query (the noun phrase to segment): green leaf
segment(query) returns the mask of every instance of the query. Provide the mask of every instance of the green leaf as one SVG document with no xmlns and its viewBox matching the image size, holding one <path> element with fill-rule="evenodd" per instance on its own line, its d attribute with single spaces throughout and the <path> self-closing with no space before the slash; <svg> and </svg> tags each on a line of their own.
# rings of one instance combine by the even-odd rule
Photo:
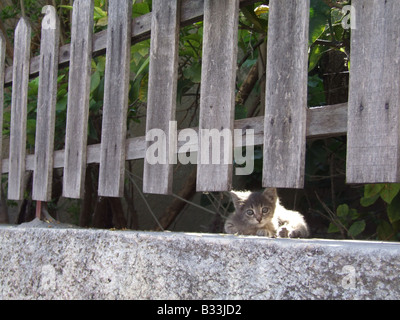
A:
<svg viewBox="0 0 400 320">
<path fill-rule="evenodd" d="M 391 204 L 388 205 L 387 210 L 388 217 L 391 223 L 393 223 L 400 220 L 400 196 L 396 196 L 392 201 Z"/>
<path fill-rule="evenodd" d="M 104 5 L 105 0 L 95 0 L 94 3 L 95 7 L 103 7 Z"/>
<path fill-rule="evenodd" d="M 265 32 L 267 28 L 267 21 L 259 18 L 254 11 L 254 10 L 251 6 L 247 6 L 247 7 L 242 8 L 242 12 L 246 18 L 253 26 L 256 31 L 260 33 L 265 33 Z"/>
<path fill-rule="evenodd" d="M 100 27 L 107 26 L 108 24 L 108 17 L 104 17 L 100 18 L 96 23 L 96 26 Z"/>
<path fill-rule="evenodd" d="M 37 77 L 29 82 L 28 87 L 29 88 L 28 93 L 29 96 L 33 95 L 37 95 L 38 94 L 39 82 L 39 77 Z"/>
<path fill-rule="evenodd" d="M 95 100 L 95 101 L 99 101 L 102 102 L 104 97 L 104 86 L 105 78 L 103 74 L 100 78 L 100 80 L 99 84 L 95 90 L 91 93 L 91 98 Z"/>
<path fill-rule="evenodd" d="M 65 111 L 67 107 L 68 98 L 68 94 L 65 94 L 64 96 L 57 101 L 56 106 L 56 111 L 59 112 Z"/>
<path fill-rule="evenodd" d="M 364 207 L 368 207 L 375 203 L 376 201 L 380 196 L 378 193 L 377 195 L 376 195 L 372 197 L 366 198 L 368 197 L 364 197 L 360 199 L 360 204 Z"/>
<path fill-rule="evenodd" d="M 236 105 L 235 110 L 235 120 L 243 119 L 247 117 L 247 108 L 245 106 L 241 105 Z"/>
<path fill-rule="evenodd" d="M 335 233 L 340 231 L 336 224 L 335 224 L 331 222 L 329 225 L 327 232 L 330 233 Z"/>
<path fill-rule="evenodd" d="M 360 216 L 360 215 L 357 211 L 356 209 L 350 209 L 349 211 L 349 215 L 351 219 L 351 220 L 355 220 L 359 218 Z"/>
<path fill-rule="evenodd" d="M 203 38 L 201 34 L 197 33 L 193 33 L 193 34 L 186 35 L 181 38 L 181 41 L 194 41 L 201 45 L 202 43 Z"/>
<path fill-rule="evenodd" d="M 88 137 L 91 139 L 95 141 L 98 141 L 99 139 L 95 126 L 93 123 L 93 121 L 90 117 L 89 119 L 88 126 Z"/>
<path fill-rule="evenodd" d="M 337 216 L 340 217 L 344 218 L 347 217 L 347 216 L 349 212 L 349 208 L 347 204 L 343 204 L 339 206 L 338 205 L 336 212 L 337 212 Z"/>
<path fill-rule="evenodd" d="M 377 228 L 378 239 L 386 241 L 391 240 L 394 238 L 395 234 L 395 232 L 389 222 L 388 222 L 384 220 L 383 219 Z"/>
<path fill-rule="evenodd" d="M 183 76 L 184 74 L 185 78 L 189 79 L 194 83 L 200 83 L 201 81 L 201 69 L 202 67 L 200 63 L 193 63 L 192 65 L 187 68 L 183 71 Z"/>
<path fill-rule="evenodd" d="M 318 0 L 311 0 L 310 11 L 310 19 L 309 34 L 309 38 L 310 44 L 315 42 L 325 30 L 329 18 L 331 14 L 331 9 L 325 2 Z"/>
<path fill-rule="evenodd" d="M 107 12 L 103 10 L 99 7 L 94 7 L 94 19 L 97 19 L 95 20 L 102 18 L 107 17 Z"/>
<path fill-rule="evenodd" d="M 96 58 L 96 71 L 101 72 L 99 73 L 103 73 L 105 72 L 106 58 L 105 56 L 101 56 Z"/>
<path fill-rule="evenodd" d="M 146 41 L 142 41 L 136 44 L 131 47 L 132 56 L 132 60 L 134 61 L 137 66 L 143 58 L 149 56 L 150 44 L 149 40 L 144 40 Z"/>
<path fill-rule="evenodd" d="M 91 94 L 94 90 L 96 90 L 100 83 L 101 78 L 100 76 L 100 72 L 97 71 L 93 73 L 91 77 L 91 83 L 90 90 Z"/>
<path fill-rule="evenodd" d="M 139 68 L 137 72 L 136 73 L 135 77 L 133 81 L 135 81 L 141 74 L 149 65 L 149 61 L 150 57 L 147 57 L 147 58 L 142 64 Z"/>
<path fill-rule="evenodd" d="M 330 48 L 326 46 L 318 45 L 313 45 L 310 50 L 309 59 L 309 63 L 308 72 L 312 71 L 317 65 L 319 61 L 323 54 L 329 50 L 330 50 Z"/>
<path fill-rule="evenodd" d="M 364 197 L 366 198 L 370 198 L 375 196 L 379 194 L 380 194 L 381 190 L 383 189 L 385 185 L 383 184 L 366 184 L 364 188 Z"/>
<path fill-rule="evenodd" d="M 57 99 L 60 99 L 69 93 L 68 92 L 66 89 L 62 88 L 63 89 L 59 89 L 57 93 Z"/>
<path fill-rule="evenodd" d="M 313 106 L 320 106 L 325 104 L 326 100 L 325 92 L 324 88 L 323 81 L 318 75 L 313 75 L 315 76 L 309 76 L 308 79 L 308 106 L 312 107 Z"/>
<path fill-rule="evenodd" d="M 65 78 L 65 74 L 58 76 L 57 81 L 57 83 L 59 83 Z"/>
<path fill-rule="evenodd" d="M 27 122 L 27 141 L 28 145 L 34 146 L 35 144 L 36 123 L 36 119 L 28 119 Z"/>
<path fill-rule="evenodd" d="M 391 203 L 395 196 L 399 193 L 400 189 L 400 184 L 385 184 L 380 194 L 381 197 L 386 203 L 391 204 Z"/>
<path fill-rule="evenodd" d="M 267 14 L 269 11 L 269 6 L 265 5 L 261 5 L 257 7 L 256 7 L 254 11 L 257 16 L 264 15 L 262 14 Z"/>
<path fill-rule="evenodd" d="M 364 220 L 360 220 L 353 223 L 350 227 L 348 231 L 348 235 L 354 237 L 355 237 L 360 234 L 360 233 L 364 231 L 366 224 Z"/>
<path fill-rule="evenodd" d="M 136 18 L 145 14 L 149 13 L 150 11 L 149 5 L 145 2 L 141 3 L 135 3 L 132 8 L 132 18 Z"/>
<path fill-rule="evenodd" d="M 65 5 L 59 5 L 60 8 L 65 8 L 66 9 L 73 10 L 73 6 Z"/>
<path fill-rule="evenodd" d="M 149 73 L 145 74 L 140 83 L 139 91 L 139 95 L 138 96 L 140 101 L 145 102 L 147 102 L 148 78 L 149 80 L 148 74 Z"/>
</svg>

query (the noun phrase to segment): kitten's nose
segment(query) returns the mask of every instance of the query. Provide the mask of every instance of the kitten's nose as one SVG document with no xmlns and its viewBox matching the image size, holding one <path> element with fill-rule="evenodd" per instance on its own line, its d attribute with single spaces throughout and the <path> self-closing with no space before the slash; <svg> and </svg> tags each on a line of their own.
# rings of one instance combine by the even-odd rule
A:
<svg viewBox="0 0 400 320">
<path fill-rule="evenodd" d="M 262 217 L 257 217 L 256 220 L 260 223 L 262 219 Z"/>
</svg>

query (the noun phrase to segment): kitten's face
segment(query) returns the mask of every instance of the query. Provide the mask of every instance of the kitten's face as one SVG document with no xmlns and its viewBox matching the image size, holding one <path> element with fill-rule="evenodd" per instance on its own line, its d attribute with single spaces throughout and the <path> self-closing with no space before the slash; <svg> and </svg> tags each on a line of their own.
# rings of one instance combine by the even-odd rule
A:
<svg viewBox="0 0 400 320">
<path fill-rule="evenodd" d="M 236 212 L 236 216 L 243 222 L 249 225 L 257 227 L 262 227 L 272 219 L 275 209 L 277 197 L 276 189 L 272 188 L 268 188 L 261 192 L 231 192 L 232 198 L 235 206 Z"/>
</svg>

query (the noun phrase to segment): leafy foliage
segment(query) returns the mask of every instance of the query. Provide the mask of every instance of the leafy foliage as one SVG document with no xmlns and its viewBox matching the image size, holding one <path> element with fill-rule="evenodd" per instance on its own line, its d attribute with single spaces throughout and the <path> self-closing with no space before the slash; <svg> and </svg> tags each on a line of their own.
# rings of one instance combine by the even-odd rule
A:
<svg viewBox="0 0 400 320">
<path fill-rule="evenodd" d="M 307 147 L 306 174 L 306 191 L 304 195 L 297 198 L 296 205 L 310 220 L 324 218 L 324 232 L 331 236 L 339 236 L 343 238 L 364 239 L 400 240 L 400 184 L 375 184 L 352 188 L 345 186 L 344 177 L 346 157 L 346 140 L 343 136 L 329 139 L 309 141 Z M 328 94 L 332 94 L 326 75 L 325 58 L 333 52 L 340 52 L 344 58 L 341 62 L 343 68 L 348 71 L 350 30 L 344 30 L 340 22 L 345 18 L 340 8 L 349 1 L 333 1 L 311 0 L 309 46 L 308 107 L 319 106 L 331 103 Z M 183 120 L 192 125 L 197 125 L 201 74 L 203 23 L 198 22 L 180 29 L 179 70 L 177 100 Z M 253 66 L 266 62 L 263 53 L 267 44 L 268 18 L 269 12 L 268 1 L 261 1 L 241 9 L 238 42 L 239 52 L 237 88 L 242 85 Z M 141 121 L 145 114 L 147 98 L 150 40 L 145 40 L 132 45 L 130 66 L 131 72 L 129 99 L 128 125 Z M 93 57 L 90 93 L 89 143 L 100 143 L 101 113 L 103 105 L 105 62 L 105 56 Z M 63 149 L 64 143 L 68 89 L 68 68 L 59 70 L 56 115 L 56 149 Z M 261 99 L 265 83 L 265 75 L 259 75 L 250 93 L 258 104 L 241 102 L 236 104 L 235 115 L 236 119 L 263 114 Z M 30 80 L 29 86 L 27 134 L 27 149 L 34 151 L 38 78 Z M 33 31 L 33 52 L 37 55 L 38 49 L 42 1 L 24 0 L 24 11 L 34 25 Z M 107 0 L 95 0 L 94 21 L 94 33 L 108 28 Z M 21 14 L 21 6 L 7 6 L 0 9 L 0 19 L 8 24 L 7 35 L 12 42 L 13 24 Z M 247 188 L 258 188 L 260 184 L 263 152 L 261 147 L 256 147 L 254 155 L 255 171 L 245 182 Z M 71 6 L 65 5 L 65 1 L 56 0 L 57 8 L 63 28 L 62 33 L 64 41 L 68 43 Z M 151 12 L 152 0 L 137 1 L 133 0 L 132 18 Z M 8 89 L 5 96 L 6 111 L 4 115 L 3 134 L 9 134 L 11 94 Z M 79 204 L 74 203 L 71 207 L 76 214 L 80 213 Z M 96 170 L 91 169 L 92 176 L 97 175 Z M 212 203 L 205 201 L 204 205 Z M 191 102 L 187 105 L 188 97 Z"/>
</svg>

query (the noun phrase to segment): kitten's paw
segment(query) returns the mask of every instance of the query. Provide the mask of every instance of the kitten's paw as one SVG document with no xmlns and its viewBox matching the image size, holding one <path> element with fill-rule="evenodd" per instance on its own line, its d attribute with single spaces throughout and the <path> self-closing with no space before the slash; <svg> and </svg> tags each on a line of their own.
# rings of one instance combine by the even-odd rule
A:
<svg viewBox="0 0 400 320">
<path fill-rule="evenodd" d="M 301 238 L 302 236 L 302 235 L 301 231 L 296 230 L 292 230 L 289 234 L 289 238 Z"/>
<path fill-rule="evenodd" d="M 277 236 L 280 238 L 288 238 L 290 233 L 289 234 L 289 230 L 285 227 L 284 226 L 280 228 L 279 228 L 277 232 Z"/>
<path fill-rule="evenodd" d="M 258 236 L 267 237 L 274 238 L 275 236 L 274 234 L 267 230 L 263 229 L 259 229 L 256 231 L 256 235 Z"/>
<path fill-rule="evenodd" d="M 306 236 L 302 230 L 298 229 L 291 229 L 291 228 L 287 226 L 283 226 L 278 229 L 277 236 L 280 238 L 302 238 Z"/>
<path fill-rule="evenodd" d="M 291 230 L 286 227 L 282 227 L 278 230 L 277 234 L 279 238 L 300 238 L 304 237 L 303 232 L 302 234 L 301 230 Z"/>
<path fill-rule="evenodd" d="M 238 229 L 236 227 L 233 223 L 228 221 L 228 222 L 225 223 L 224 229 L 226 233 L 230 234 L 234 234 L 238 233 Z"/>
<path fill-rule="evenodd" d="M 256 235 L 259 236 L 268 236 L 268 234 L 266 230 L 260 229 L 256 231 Z"/>
</svg>

